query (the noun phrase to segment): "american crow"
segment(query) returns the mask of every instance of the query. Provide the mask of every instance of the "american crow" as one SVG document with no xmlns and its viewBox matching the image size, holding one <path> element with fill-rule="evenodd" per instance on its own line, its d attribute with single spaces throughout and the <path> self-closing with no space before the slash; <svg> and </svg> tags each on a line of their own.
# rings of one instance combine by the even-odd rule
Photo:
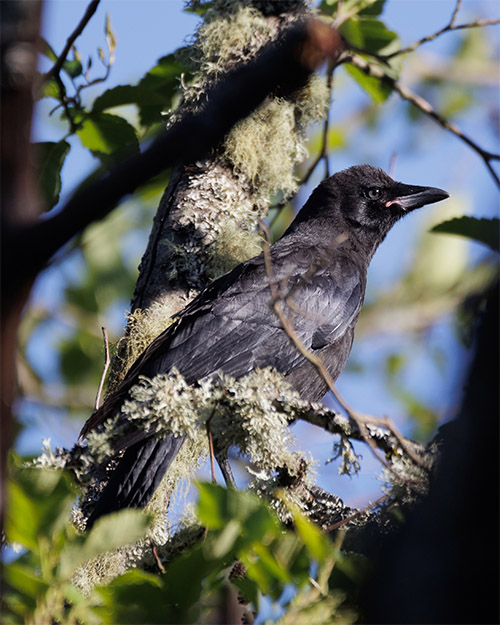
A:
<svg viewBox="0 0 500 625">
<path fill-rule="evenodd" d="M 350 167 L 326 179 L 318 186 L 281 239 L 270 247 L 267 255 L 261 254 L 239 265 L 227 274 L 216 280 L 178 314 L 177 321 L 166 329 L 138 358 L 117 390 L 89 419 L 82 430 L 81 437 L 116 413 L 139 375 L 151 377 L 176 368 L 190 384 L 220 371 L 237 378 L 255 369 L 271 366 L 282 372 L 304 400 L 319 401 L 327 391 L 327 385 L 314 366 L 296 349 L 272 308 L 270 281 L 294 303 L 286 310 L 296 335 L 311 352 L 321 357 L 334 381 L 343 369 L 351 349 L 355 325 L 364 299 L 367 268 L 374 253 L 392 226 L 409 211 L 449 197 L 446 192 L 436 188 L 406 185 L 393 180 L 381 170 L 368 165 Z M 127 507 L 145 507 L 183 443 L 183 437 L 157 439 L 149 433 L 139 431 L 124 453 L 99 499 L 88 522 L 89 528 L 101 515 Z"/>
</svg>

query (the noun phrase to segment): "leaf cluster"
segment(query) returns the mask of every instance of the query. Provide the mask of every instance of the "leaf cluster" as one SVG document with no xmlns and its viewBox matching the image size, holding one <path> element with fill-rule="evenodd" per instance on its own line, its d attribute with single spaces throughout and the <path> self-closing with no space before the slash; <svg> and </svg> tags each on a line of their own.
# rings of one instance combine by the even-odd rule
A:
<svg viewBox="0 0 500 625">
<path fill-rule="evenodd" d="M 149 517 L 138 511 L 129 510 L 104 518 L 86 535 L 79 534 L 68 520 L 74 503 L 75 490 L 68 475 L 61 471 L 26 467 L 13 457 L 10 464 L 10 478 L 7 489 L 7 509 L 5 532 L 8 542 L 16 546 L 21 555 L 2 567 L 6 584 L 2 607 L 2 623 L 44 623 L 55 622 L 73 624 L 84 622 L 95 623 L 95 618 L 87 619 L 88 611 L 95 601 L 90 597 L 85 597 L 71 582 L 72 576 L 80 565 L 104 552 L 138 540 L 143 537 L 149 524 Z"/>
<path fill-rule="evenodd" d="M 340 540 L 334 543 L 289 503 L 292 525 L 286 530 L 264 502 L 252 494 L 205 483 L 199 483 L 198 519 L 205 529 L 198 541 L 168 562 L 159 563 L 162 572 L 134 569 L 116 578 L 105 586 L 97 586 L 83 593 L 74 584 L 73 576 L 78 567 L 95 557 L 143 537 L 148 526 L 148 517 L 141 512 L 130 510 L 107 516 L 100 520 L 88 535 L 80 535 L 68 521 L 74 495 L 73 488 L 65 472 L 22 467 L 18 463 L 12 463 L 9 487 L 9 514 L 6 525 L 7 540 L 22 547 L 22 554 L 4 566 L 6 589 L 2 607 L 5 624 L 53 622 L 65 624 L 122 623 L 195 623 L 211 622 L 230 588 L 239 594 L 241 603 L 248 612 L 254 613 L 261 609 L 263 597 L 283 613 L 289 604 L 296 618 L 319 624 L 326 615 L 328 622 L 354 620 L 355 613 L 349 606 L 359 586 L 366 564 L 340 552 Z M 165 550 L 159 547 L 156 557 L 162 557 Z"/>
</svg>

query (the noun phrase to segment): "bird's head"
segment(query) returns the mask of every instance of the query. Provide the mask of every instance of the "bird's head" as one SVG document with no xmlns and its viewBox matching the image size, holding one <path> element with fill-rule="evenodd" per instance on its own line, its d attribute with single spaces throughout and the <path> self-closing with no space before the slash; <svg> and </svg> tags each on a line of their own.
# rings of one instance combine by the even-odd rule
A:
<svg viewBox="0 0 500 625">
<path fill-rule="evenodd" d="M 361 165 L 349 168 L 330 177 L 324 183 L 328 190 L 340 200 L 340 209 L 343 217 L 353 229 L 368 233 L 373 232 L 384 236 L 394 224 L 398 220 L 412 210 L 447 198 L 450 194 L 439 188 L 410 185 L 395 181 L 382 170 L 368 165 Z"/>
<path fill-rule="evenodd" d="M 291 233 L 299 229 L 312 228 L 321 236 L 325 233 L 330 233 L 333 227 L 338 235 L 346 231 L 362 243 L 365 250 L 371 256 L 393 225 L 402 217 L 415 209 L 447 198 L 450 194 L 438 188 L 403 184 L 395 181 L 381 169 L 368 165 L 358 165 L 339 172 L 324 180 L 314 191 L 305 205 L 301 210 L 287 232 Z"/>
</svg>

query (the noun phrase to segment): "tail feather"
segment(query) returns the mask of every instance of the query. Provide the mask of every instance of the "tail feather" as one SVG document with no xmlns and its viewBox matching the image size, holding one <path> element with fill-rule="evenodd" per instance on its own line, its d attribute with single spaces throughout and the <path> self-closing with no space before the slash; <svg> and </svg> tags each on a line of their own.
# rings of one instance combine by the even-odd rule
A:
<svg viewBox="0 0 500 625">
<path fill-rule="evenodd" d="M 184 442 L 184 438 L 170 436 L 160 440 L 148 439 L 137 443 L 128 448 L 111 475 L 109 480 L 102 492 L 87 522 L 87 530 L 102 516 L 126 508 L 143 508 L 148 503 Z"/>
</svg>

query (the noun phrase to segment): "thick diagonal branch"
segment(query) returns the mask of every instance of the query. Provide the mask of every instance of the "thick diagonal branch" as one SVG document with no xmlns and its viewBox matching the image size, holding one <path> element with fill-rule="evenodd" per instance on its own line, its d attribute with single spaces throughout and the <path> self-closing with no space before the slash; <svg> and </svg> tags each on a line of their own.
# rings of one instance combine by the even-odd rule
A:
<svg viewBox="0 0 500 625">
<path fill-rule="evenodd" d="M 62 246 L 91 223 L 106 216 L 121 199 L 167 167 L 179 163 L 187 163 L 199 159 L 218 143 L 236 122 L 247 115 L 272 91 L 279 87 L 282 94 L 293 91 L 302 85 L 310 73 L 328 56 L 334 56 L 340 52 L 340 40 L 335 31 L 315 20 L 289 30 L 280 42 L 265 49 L 255 60 L 228 73 L 224 79 L 207 94 L 206 103 L 201 111 L 185 115 L 182 120 L 175 124 L 141 154 L 128 158 L 92 183 L 78 191 L 59 212 L 50 218 L 4 232 L 3 251 L 16 265 L 16 283 L 39 271 L 45 262 Z M 20 254 L 15 251 L 29 249 L 31 254 Z"/>
</svg>

